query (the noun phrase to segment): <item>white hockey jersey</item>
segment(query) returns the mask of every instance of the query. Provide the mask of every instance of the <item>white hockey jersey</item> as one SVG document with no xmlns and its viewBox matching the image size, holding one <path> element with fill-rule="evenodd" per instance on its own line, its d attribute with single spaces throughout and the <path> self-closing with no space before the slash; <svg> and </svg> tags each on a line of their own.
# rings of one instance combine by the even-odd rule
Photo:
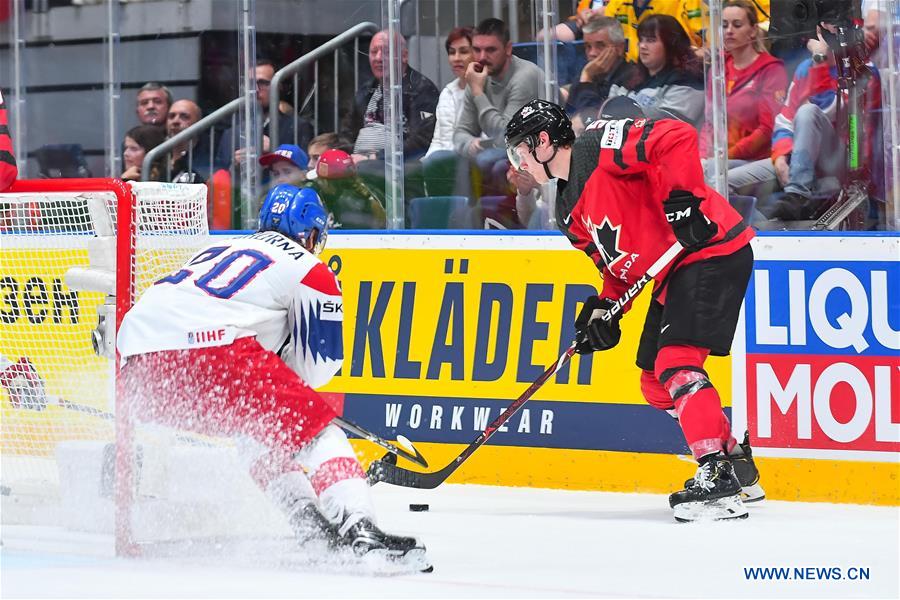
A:
<svg viewBox="0 0 900 600">
<path fill-rule="evenodd" d="M 343 320 L 342 295 L 336 278 L 328 267 L 297 243 L 277 232 L 259 232 L 254 234 L 211 244 L 200 251 L 178 271 L 159 280 L 147 290 L 125 316 L 117 336 L 117 348 L 123 358 L 150 352 L 226 345 L 241 337 L 254 336 L 264 348 L 281 353 L 282 359 L 311 387 L 316 388 L 328 382 L 340 368 L 343 360 L 342 324 Z"/>
</svg>

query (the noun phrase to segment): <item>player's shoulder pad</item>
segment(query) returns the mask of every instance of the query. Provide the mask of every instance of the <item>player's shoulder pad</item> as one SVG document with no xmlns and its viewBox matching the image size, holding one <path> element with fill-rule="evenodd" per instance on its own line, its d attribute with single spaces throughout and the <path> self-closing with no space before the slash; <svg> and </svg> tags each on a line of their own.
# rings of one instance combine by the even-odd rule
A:
<svg viewBox="0 0 900 600">
<path fill-rule="evenodd" d="M 313 268 L 306 274 L 301 282 L 302 284 L 323 294 L 335 296 L 340 296 L 341 292 L 339 284 L 334 274 L 324 263 L 317 261 Z"/>
</svg>

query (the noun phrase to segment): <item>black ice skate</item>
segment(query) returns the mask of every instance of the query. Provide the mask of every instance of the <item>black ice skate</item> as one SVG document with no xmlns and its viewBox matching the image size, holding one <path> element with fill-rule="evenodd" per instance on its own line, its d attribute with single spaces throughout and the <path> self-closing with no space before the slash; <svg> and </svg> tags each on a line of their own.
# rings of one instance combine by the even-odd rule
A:
<svg viewBox="0 0 900 600">
<path fill-rule="evenodd" d="M 741 485 L 741 498 L 743 502 L 751 503 L 762 501 L 765 497 L 765 493 L 760 484 L 760 475 L 752 456 L 752 451 L 749 440 L 749 432 L 745 431 L 744 440 L 736 445 L 729 455 L 736 476 Z"/>
<path fill-rule="evenodd" d="M 740 498 L 741 487 L 729 458 L 721 453 L 710 457 L 705 457 L 690 485 L 686 485 L 685 489 L 670 495 L 670 505 L 674 511 L 674 518 L 680 522 L 688 522 L 700 520 L 724 520 L 748 517 L 748 513 Z"/>
<path fill-rule="evenodd" d="M 291 525 L 299 544 L 303 546 L 315 545 L 320 546 L 324 549 L 333 549 L 340 545 L 342 541 L 337 526 L 330 523 L 320 511 L 314 502 L 305 502 L 298 505 L 291 515 L 290 520 Z"/>
<path fill-rule="evenodd" d="M 731 461 L 737 478 L 741 485 L 741 498 L 743 502 L 748 503 L 758 502 L 765 499 L 765 493 L 759 482 L 760 475 L 752 456 L 752 450 L 749 440 L 749 432 L 745 431 L 743 442 L 736 444 L 728 456 Z M 695 480 L 692 478 L 685 481 L 685 488 L 692 486 Z"/>
<path fill-rule="evenodd" d="M 354 555 L 364 560 L 382 561 L 395 566 L 407 568 L 412 571 L 433 572 L 433 567 L 427 559 L 425 547 L 415 538 L 388 534 L 380 530 L 369 518 L 364 517 L 353 520 L 351 516 L 342 527 L 341 543 L 353 551 Z M 353 523 L 347 527 L 348 521 Z"/>
</svg>

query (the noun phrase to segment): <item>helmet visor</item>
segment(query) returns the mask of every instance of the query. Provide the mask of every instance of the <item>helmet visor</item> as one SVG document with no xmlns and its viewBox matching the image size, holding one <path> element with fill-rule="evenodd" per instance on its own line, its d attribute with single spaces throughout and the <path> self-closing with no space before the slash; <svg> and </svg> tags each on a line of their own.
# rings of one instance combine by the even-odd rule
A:
<svg viewBox="0 0 900 600">
<path fill-rule="evenodd" d="M 531 151 L 527 143 L 524 141 L 515 146 L 507 146 L 507 154 L 511 164 L 517 170 L 522 169 Z"/>
</svg>

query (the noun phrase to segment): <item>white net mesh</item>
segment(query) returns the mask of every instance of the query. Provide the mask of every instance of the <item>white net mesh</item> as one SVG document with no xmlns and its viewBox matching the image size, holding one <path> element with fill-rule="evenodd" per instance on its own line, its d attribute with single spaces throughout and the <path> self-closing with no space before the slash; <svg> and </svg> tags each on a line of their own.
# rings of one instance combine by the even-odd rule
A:
<svg viewBox="0 0 900 600">
<path fill-rule="evenodd" d="M 25 496 L 39 499 L 36 504 L 51 502 L 59 495 L 60 460 L 69 457 L 72 443 L 112 444 L 115 427 L 107 415 L 114 410 L 114 367 L 111 359 L 98 357 L 92 346 L 92 333 L 107 297 L 104 292 L 70 289 L 72 269 L 79 267 L 114 282 L 117 196 L 111 191 L 66 192 L 64 183 L 47 181 L 47 192 L 11 193 L 0 194 L 0 363 L 0 405 L 2 412 L 2 439 L 0 443 L 0 483 L 3 489 L 3 523 L 14 522 L 24 517 L 18 509 L 35 504 L 21 501 Z M 151 183 L 132 184 L 136 209 L 136 235 L 130 251 L 138 294 L 155 280 L 181 266 L 188 257 L 208 241 L 205 186 Z M 42 512 L 41 521 L 45 523 L 49 515 Z"/>
</svg>

